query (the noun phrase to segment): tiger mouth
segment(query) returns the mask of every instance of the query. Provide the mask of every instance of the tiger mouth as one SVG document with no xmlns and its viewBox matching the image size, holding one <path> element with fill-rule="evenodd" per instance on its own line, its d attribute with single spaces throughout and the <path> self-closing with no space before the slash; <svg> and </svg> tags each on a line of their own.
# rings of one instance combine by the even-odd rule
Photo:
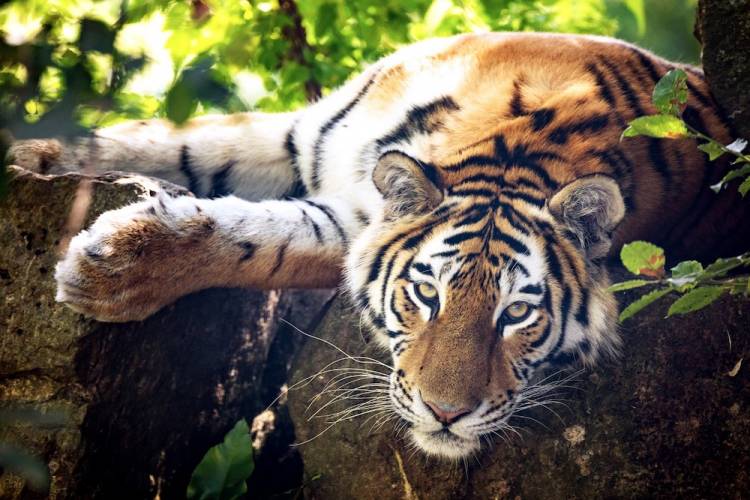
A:
<svg viewBox="0 0 750 500">
<path fill-rule="evenodd" d="M 480 447 L 480 442 L 478 437 L 472 438 L 467 438 L 459 435 L 453 432 L 448 428 L 444 428 L 434 431 L 421 431 L 412 427 L 411 436 L 414 442 L 423 450 L 430 455 L 438 456 L 446 458 L 462 458 L 478 451 Z"/>
</svg>

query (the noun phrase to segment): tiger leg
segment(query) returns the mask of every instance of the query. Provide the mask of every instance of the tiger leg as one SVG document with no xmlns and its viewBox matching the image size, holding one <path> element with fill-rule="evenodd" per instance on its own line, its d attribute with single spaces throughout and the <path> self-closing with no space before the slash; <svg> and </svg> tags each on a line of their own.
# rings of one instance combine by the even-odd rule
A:
<svg viewBox="0 0 750 500">
<path fill-rule="evenodd" d="M 55 174 L 79 170 L 95 173 L 110 171 L 127 171 L 160 178 L 187 187 L 197 196 L 211 198 L 233 194 L 251 200 L 280 197 L 299 189 L 299 175 L 296 170 L 288 138 L 298 113 L 239 113 L 232 115 L 217 115 L 198 117 L 179 127 L 166 120 L 130 121 L 94 131 L 91 136 L 70 142 L 55 139 L 18 141 L 12 145 L 9 154 L 9 161 L 32 171 Z"/>
<path fill-rule="evenodd" d="M 57 300 L 69 304 L 73 309 L 104 321 L 123 321 L 143 319 L 183 295 L 202 289 L 222 286 L 264 288 L 315 288 L 334 287 L 339 283 L 347 244 L 361 229 L 361 223 L 352 215 L 353 211 L 345 202 L 335 198 L 276 200 L 248 202 L 232 196 L 211 200 L 188 197 L 171 198 L 161 196 L 102 214 L 91 227 L 74 237 L 66 254 L 57 267 L 55 276 L 58 284 Z"/>
</svg>

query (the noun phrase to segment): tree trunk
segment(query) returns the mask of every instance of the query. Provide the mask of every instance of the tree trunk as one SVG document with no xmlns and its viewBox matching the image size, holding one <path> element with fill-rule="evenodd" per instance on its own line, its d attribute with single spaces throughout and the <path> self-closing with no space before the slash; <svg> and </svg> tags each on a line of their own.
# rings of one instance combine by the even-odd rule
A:
<svg viewBox="0 0 750 500">
<path fill-rule="evenodd" d="M 702 61 L 705 74 L 715 98 L 730 120 L 735 126 L 738 135 L 750 140 L 750 0 L 699 0 L 695 32 L 696 36 L 702 44 Z"/>
</svg>

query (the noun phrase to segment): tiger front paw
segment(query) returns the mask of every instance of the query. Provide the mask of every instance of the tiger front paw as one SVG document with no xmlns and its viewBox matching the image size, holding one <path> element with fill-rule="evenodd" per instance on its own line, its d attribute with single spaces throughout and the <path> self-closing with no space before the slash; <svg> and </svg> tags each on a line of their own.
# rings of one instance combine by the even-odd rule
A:
<svg viewBox="0 0 750 500">
<path fill-rule="evenodd" d="M 195 246 L 201 244 L 200 224 L 196 224 L 203 216 L 196 210 L 186 226 L 174 213 L 170 213 L 163 200 L 159 198 L 138 203 L 102 214 L 90 228 L 81 232 L 71 240 L 68 250 L 56 268 L 57 291 L 56 300 L 67 304 L 72 309 L 101 321 L 118 322 L 144 319 L 181 296 L 203 287 L 200 281 L 201 273 L 193 268 L 194 263 L 185 258 L 186 242 Z M 204 221 L 203 228 L 211 222 Z"/>
</svg>

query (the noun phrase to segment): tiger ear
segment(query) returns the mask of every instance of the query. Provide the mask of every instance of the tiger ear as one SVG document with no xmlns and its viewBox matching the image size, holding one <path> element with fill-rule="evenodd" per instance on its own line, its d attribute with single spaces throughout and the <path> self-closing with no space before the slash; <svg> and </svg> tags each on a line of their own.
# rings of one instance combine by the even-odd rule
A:
<svg viewBox="0 0 750 500">
<path fill-rule="evenodd" d="M 620 222 L 625 214 L 625 205 L 619 186 L 613 178 L 605 175 L 590 175 L 571 182 L 555 193 L 549 202 L 549 209 L 556 219 L 569 229 L 578 240 L 581 247 L 590 259 L 594 259 L 606 256 L 611 246 L 611 234 Z"/>
<path fill-rule="evenodd" d="M 439 205 L 443 198 L 443 193 L 439 186 L 440 180 L 436 170 L 430 165 L 422 166 L 410 157 L 399 152 L 390 152 L 381 156 L 372 174 L 374 184 L 385 200 L 385 214 L 387 220 L 394 220 L 406 215 L 417 215 L 427 213 Z"/>
</svg>

